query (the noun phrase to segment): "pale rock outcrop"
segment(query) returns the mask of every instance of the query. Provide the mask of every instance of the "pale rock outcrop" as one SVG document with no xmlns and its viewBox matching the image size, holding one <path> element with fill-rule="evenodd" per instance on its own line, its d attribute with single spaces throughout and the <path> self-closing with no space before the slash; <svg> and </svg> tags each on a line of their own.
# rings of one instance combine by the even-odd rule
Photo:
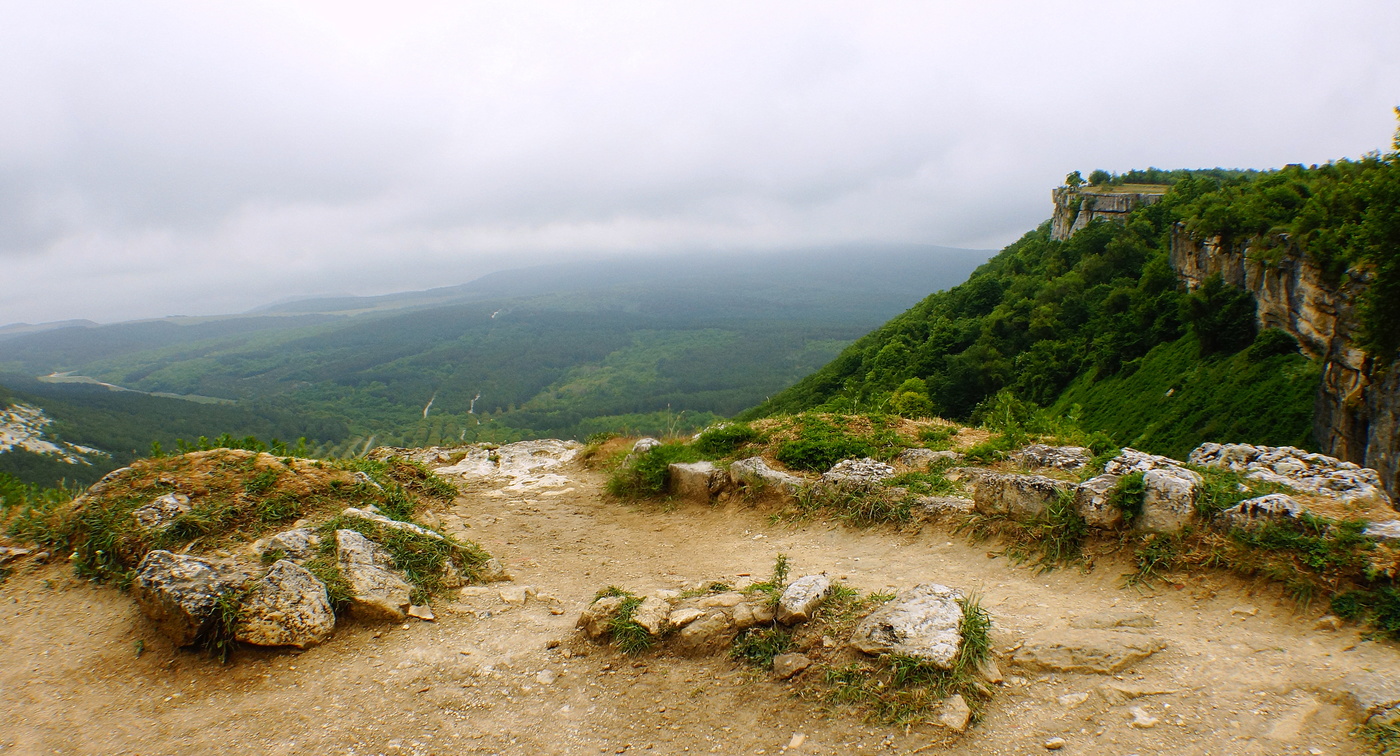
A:
<svg viewBox="0 0 1400 756">
<path fill-rule="evenodd" d="M 668 622 L 672 627 L 679 628 L 684 627 L 699 618 L 705 616 L 706 612 L 700 609 L 693 607 L 687 607 L 672 611 L 668 617 Z"/>
<path fill-rule="evenodd" d="M 651 636 L 659 636 L 664 632 L 671 609 L 670 603 L 663 599 L 656 596 L 646 596 L 633 612 L 631 619 L 646 630 Z"/>
<path fill-rule="evenodd" d="M 240 617 L 234 628 L 235 640 L 262 646 L 290 646 L 305 648 L 318 643 L 330 636 L 335 626 L 335 619 L 325 585 L 306 569 L 286 560 L 279 560 L 273 564 L 265 576 L 253 583 L 240 608 Z"/>
<path fill-rule="evenodd" d="M 725 612 L 713 610 L 703 616 L 688 623 L 675 635 L 676 646 L 683 652 L 694 654 L 718 650 L 727 646 L 737 633 L 737 629 Z"/>
<path fill-rule="evenodd" d="M 929 583 L 915 586 L 899 593 L 895 598 L 866 617 L 857 627 L 851 639 L 851 646 L 867 654 L 896 654 L 921 658 L 943 669 L 951 669 L 962 645 L 961 626 L 963 616 L 962 595 L 959 591 L 942 585 Z"/>
<path fill-rule="evenodd" d="M 148 529 L 156 529 L 166 526 L 181 515 L 190 511 L 191 506 L 189 497 L 181 493 L 167 493 L 155 499 L 149 503 L 132 511 L 132 516 L 141 527 Z"/>
<path fill-rule="evenodd" d="M 959 733 L 965 732 L 970 723 L 972 712 L 970 707 L 961 694 L 955 694 L 942 702 L 938 710 L 937 719 L 938 724 Z"/>
<path fill-rule="evenodd" d="M 1122 610 L 1111 610 L 1079 616 L 1070 621 L 1070 628 L 1083 629 L 1151 628 L 1156 626 L 1156 621 L 1152 616 L 1142 612 Z"/>
<path fill-rule="evenodd" d="M 352 612 L 361 618 L 400 621 L 405 618 L 410 602 L 411 585 L 392 571 L 392 557 L 386 550 L 354 530 L 336 530 L 337 560 L 340 571 L 349 588 Z"/>
<path fill-rule="evenodd" d="M 559 471 L 576 457 L 581 446 L 578 442 L 553 439 L 516 442 L 497 447 L 486 445 L 471 448 L 457 463 L 433 470 L 439 475 L 470 480 L 487 480 L 506 483 L 502 489 L 513 492 L 521 492 L 539 489 L 559 488 L 568 485 L 571 481 Z"/>
<path fill-rule="evenodd" d="M 1084 519 L 1089 526 L 1102 529 L 1116 529 L 1122 526 L 1124 521 L 1123 512 L 1113 502 L 1113 495 L 1122 476 L 1105 474 L 1093 478 L 1080 484 L 1076 489 L 1074 503 L 1075 509 Z"/>
<path fill-rule="evenodd" d="M 667 479 L 669 493 L 679 498 L 707 502 L 724 487 L 727 477 L 725 471 L 708 461 L 692 463 L 673 463 L 668 466 Z"/>
<path fill-rule="evenodd" d="M 806 481 L 798 476 L 774 470 L 760 457 L 753 457 L 731 463 L 729 470 L 730 478 L 734 485 L 743 486 L 763 492 L 772 492 L 784 497 L 793 498 L 806 486 Z"/>
<path fill-rule="evenodd" d="M 1291 447 L 1273 447 L 1244 444 L 1225 444 L 1205 443 L 1193 450 L 1189 458 L 1193 464 L 1225 468 L 1254 479 L 1288 486 L 1298 491 L 1324 496 L 1346 502 L 1392 506 L 1391 500 L 1385 491 L 1377 471 L 1329 456 Z"/>
<path fill-rule="evenodd" d="M 624 596 L 604 596 L 593 601 L 581 614 L 575 626 L 583 631 L 592 640 L 597 641 L 605 639 L 609 633 L 609 623 L 624 601 Z"/>
<path fill-rule="evenodd" d="M 634 443 L 631 453 L 632 456 L 640 456 L 663 444 L 659 440 L 651 437 L 644 437 Z"/>
<path fill-rule="evenodd" d="M 959 468 L 959 477 L 971 483 L 973 501 L 979 513 L 1009 515 L 1018 519 L 1030 519 L 1043 513 L 1048 506 L 1062 496 L 1073 494 L 1075 487 L 1074 483 L 1044 476 L 997 472 L 976 468 Z"/>
<path fill-rule="evenodd" d="M 1271 494 L 1242 501 L 1223 511 L 1217 516 L 1221 523 L 1228 527 L 1252 528 L 1269 522 L 1298 519 L 1306 510 L 1304 506 L 1286 494 Z"/>
<path fill-rule="evenodd" d="M 443 536 L 433 531 L 413 523 L 396 520 L 375 512 L 357 508 L 351 507 L 342 511 L 342 517 L 354 518 L 366 520 L 382 527 L 416 534 L 437 540 L 443 540 Z"/>
<path fill-rule="evenodd" d="M 779 600 L 776 612 L 776 618 L 782 624 L 791 626 L 810 620 L 817 609 L 830 593 L 832 588 L 831 581 L 824 575 L 809 575 L 794 580 L 787 586 Z"/>
<path fill-rule="evenodd" d="M 1135 632 L 1098 629 L 1045 630 L 1026 640 L 1013 657 L 1013 662 L 1028 668 L 1062 672 L 1082 672 L 1112 675 L 1166 647 L 1165 642 L 1156 637 Z"/>
<path fill-rule="evenodd" d="M 255 542 L 253 547 L 255 552 L 259 557 L 279 551 L 282 558 L 299 563 L 315 557 L 322 539 L 314 530 L 307 528 L 296 528 L 291 530 L 281 532 Z"/>
<path fill-rule="evenodd" d="M 1149 471 L 1161 469 L 1178 474 L 1188 474 L 1199 480 L 1199 476 L 1183 467 L 1181 461 L 1158 455 L 1152 455 L 1130 448 L 1124 447 L 1118 455 L 1105 464 L 1105 473 L 1122 476 L 1137 472 L 1145 473 Z"/>
<path fill-rule="evenodd" d="M 1195 512 L 1196 499 L 1201 479 L 1198 473 L 1178 467 L 1162 467 L 1149 470 L 1143 475 L 1144 490 L 1141 515 L 1134 525 L 1143 531 L 1164 533 L 1179 531 L 1191 522 Z"/>
<path fill-rule="evenodd" d="M 1028 469 L 1045 469 L 1076 470 L 1082 468 L 1091 460 L 1093 455 L 1087 448 L 1074 446 L 1051 446 L 1039 444 L 1031 444 L 1011 454 L 1009 459 L 1012 463 Z"/>
<path fill-rule="evenodd" d="M 231 564 L 185 555 L 177 555 L 165 550 L 154 550 L 147 553 L 138 566 L 131 587 L 136 602 L 144 614 L 155 624 L 159 631 L 177 646 L 185 646 L 194 642 L 208 627 L 213 617 L 219 597 L 241 590 L 250 577 Z"/>
<path fill-rule="evenodd" d="M 850 492 L 864 492 L 873 490 L 895 475 L 894 466 L 868 458 L 848 459 L 837 462 L 832 468 L 822 475 L 817 485 L 821 487 Z"/>
<path fill-rule="evenodd" d="M 1343 703 L 1355 719 L 1362 724 L 1379 724 L 1400 721 L 1400 680 L 1394 676 L 1373 672 L 1359 672 L 1346 676 L 1336 685 Z"/>
<path fill-rule="evenodd" d="M 1052 190 L 1053 211 L 1051 223 L 1051 238 L 1059 242 L 1067 239 L 1096 220 L 1101 220 L 1123 223 L 1131 211 L 1141 206 L 1154 204 L 1160 201 L 1169 187 L 1150 185 L 1138 185 L 1139 191 L 1127 192 L 1120 188 L 1088 186 L 1075 187 L 1061 186 Z"/>
<path fill-rule="evenodd" d="M 476 579 L 483 583 L 487 583 L 507 581 L 512 579 L 512 577 L 502 562 L 497 557 L 492 557 L 483 562 L 476 572 Z"/>
<path fill-rule="evenodd" d="M 1400 520 L 1388 520 L 1386 521 L 1374 522 L 1367 525 L 1364 534 L 1375 539 L 1391 541 L 1400 540 Z"/>
<path fill-rule="evenodd" d="M 975 511 L 975 501 L 964 497 L 952 496 L 921 496 L 914 499 L 913 506 L 926 516 L 934 517 L 946 514 L 966 514 Z"/>
<path fill-rule="evenodd" d="M 764 601 L 747 601 L 733 606 L 731 618 L 737 629 L 741 630 L 760 625 L 771 623 L 775 617 L 775 608 Z"/>
<path fill-rule="evenodd" d="M 900 453 L 895 459 L 895 465 L 914 470 L 926 470 L 935 465 L 943 462 L 954 463 L 960 462 L 964 457 L 961 453 L 953 451 L 938 451 L 922 448 L 909 448 Z"/>
</svg>

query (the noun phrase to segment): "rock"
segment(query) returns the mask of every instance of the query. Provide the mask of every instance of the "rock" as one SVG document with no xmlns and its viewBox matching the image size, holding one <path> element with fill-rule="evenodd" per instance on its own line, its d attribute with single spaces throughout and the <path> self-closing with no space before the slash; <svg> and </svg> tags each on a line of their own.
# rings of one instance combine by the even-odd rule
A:
<svg viewBox="0 0 1400 756">
<path fill-rule="evenodd" d="M 645 454 L 651 450 L 662 445 L 662 442 L 657 439 L 650 437 L 643 437 L 634 443 L 631 454 L 637 456 Z"/>
<path fill-rule="evenodd" d="M 33 550 L 28 548 L 0 546 L 0 566 L 9 562 L 33 553 Z"/>
<path fill-rule="evenodd" d="M 316 556 L 321 539 L 313 530 L 306 528 L 297 528 L 279 533 L 254 543 L 254 551 L 259 557 L 280 551 L 281 558 L 298 563 L 308 560 Z"/>
<path fill-rule="evenodd" d="M 327 593 L 326 586 L 308 570 L 288 560 L 278 560 L 261 579 L 255 582 L 241 605 L 240 617 L 234 628 L 234 637 L 238 641 L 261 646 L 290 646 L 305 648 L 319 643 L 331 635 L 335 627 L 335 617 Z"/>
<path fill-rule="evenodd" d="M 337 558 L 338 566 L 350 592 L 351 610 L 356 616 L 367 619 L 403 620 L 410 605 L 411 585 L 391 571 L 392 557 L 387 551 L 354 530 L 336 530 Z"/>
<path fill-rule="evenodd" d="M 476 575 L 477 580 L 484 583 L 507 581 L 513 579 L 499 559 L 492 557 L 484 562 L 481 566 L 477 568 Z"/>
<path fill-rule="evenodd" d="M 1233 506 L 1222 511 L 1219 515 L 1219 521 L 1227 527 L 1251 528 L 1258 527 L 1270 522 L 1297 519 L 1306 511 L 1304 507 L 1290 496 L 1283 494 L 1271 494 L 1242 501 Z"/>
<path fill-rule="evenodd" d="M 1105 474 L 1093 478 L 1080 484 L 1076 489 L 1074 503 L 1075 509 L 1084 519 L 1088 526 L 1103 529 L 1116 529 L 1122 526 L 1124 521 L 1123 511 L 1113 503 L 1112 496 L 1122 476 Z"/>
<path fill-rule="evenodd" d="M 797 476 L 777 471 L 769 467 L 761 457 L 752 457 L 731 463 L 729 470 L 730 479 L 734 485 L 741 485 L 760 493 L 773 493 L 781 497 L 794 498 L 806 485 L 806 481 Z"/>
<path fill-rule="evenodd" d="M 1174 689 L 1147 687 L 1121 682 L 1110 682 L 1097 686 L 1096 691 L 1110 704 L 1116 706 L 1144 696 L 1175 694 L 1180 691 Z"/>
<path fill-rule="evenodd" d="M 1257 607 L 1248 605 L 1238 605 L 1231 608 L 1230 611 L 1232 615 L 1238 615 L 1252 617 L 1257 615 L 1259 611 Z"/>
<path fill-rule="evenodd" d="M 895 475 L 894 467 L 867 457 L 860 459 L 848 459 L 837 462 L 833 467 L 821 476 L 818 485 L 839 491 L 854 492 L 871 491 Z"/>
<path fill-rule="evenodd" d="M 1197 491 L 1201 480 L 1197 473 L 1181 468 L 1157 468 L 1146 472 L 1143 479 L 1144 489 L 1142 512 L 1135 523 L 1136 527 L 1146 532 L 1169 533 L 1179 531 L 1191 522 L 1194 516 Z"/>
<path fill-rule="evenodd" d="M 792 735 L 786 747 L 789 751 L 797 749 L 805 743 L 807 736 L 803 733 L 797 732 Z"/>
<path fill-rule="evenodd" d="M 192 644 L 208 627 L 220 597 L 241 589 L 249 577 L 230 565 L 200 558 L 176 554 L 163 550 L 154 550 L 147 553 L 138 566 L 131 587 L 136 602 L 144 614 L 155 624 L 159 631 L 177 646 Z"/>
<path fill-rule="evenodd" d="M 1067 709 L 1072 709 L 1086 702 L 1091 695 L 1087 692 L 1066 694 L 1058 697 L 1059 704 Z"/>
<path fill-rule="evenodd" d="M 1391 500 L 1384 490 L 1380 476 L 1376 470 L 1341 461 L 1336 458 L 1291 447 L 1256 446 L 1247 444 L 1225 444 L 1205 443 L 1191 452 L 1189 459 L 1193 464 L 1225 468 L 1243 474 L 1252 479 L 1283 484 L 1297 491 L 1324 496 L 1348 503 L 1391 506 Z"/>
<path fill-rule="evenodd" d="M 638 607 L 633 611 L 632 620 L 644 628 L 651 636 L 660 636 L 666 628 L 666 624 L 670 611 L 670 603 L 656 596 L 646 596 Z"/>
<path fill-rule="evenodd" d="M 1066 746 L 1067 742 L 1063 737 L 1052 737 L 1043 742 L 1043 747 L 1048 750 L 1060 750 Z"/>
<path fill-rule="evenodd" d="M 1390 520 L 1386 521 L 1374 522 L 1368 524 L 1364 531 L 1364 534 L 1378 540 L 1400 540 L 1400 520 Z"/>
<path fill-rule="evenodd" d="M 971 499 L 953 496 L 921 496 L 914 499 L 913 506 L 922 511 L 925 515 L 934 516 L 951 513 L 956 514 L 966 514 L 975 511 L 975 502 Z"/>
<path fill-rule="evenodd" d="M 938 709 L 937 724 L 959 733 L 965 732 L 970 721 L 972 712 L 969 706 L 961 695 L 955 694 L 945 700 Z"/>
<path fill-rule="evenodd" d="M 1147 454 L 1131 448 L 1123 448 L 1118 456 L 1106 463 L 1104 473 L 1122 476 L 1137 472 L 1145 473 L 1152 470 L 1161 469 L 1176 472 L 1191 472 L 1183 467 L 1181 461 L 1162 456 Z"/>
<path fill-rule="evenodd" d="M 582 612 L 576 624 L 577 628 L 582 629 L 591 640 L 597 641 L 605 639 L 610 632 L 608 626 L 610 621 L 622 604 L 625 597 L 619 596 L 605 596 L 595 600 Z"/>
<path fill-rule="evenodd" d="M 1139 729 L 1149 729 L 1154 727 L 1159 723 L 1159 719 L 1151 716 L 1141 707 L 1134 707 L 1129 710 L 1133 717 L 1129 724 L 1131 727 Z"/>
<path fill-rule="evenodd" d="M 703 610 L 691 607 L 676 610 L 670 613 L 667 620 L 669 625 L 674 628 L 681 628 L 698 619 L 706 614 Z"/>
<path fill-rule="evenodd" d="M 963 455 L 953 451 L 935 451 L 923 448 L 911 448 L 903 451 L 895 459 L 895 465 L 914 470 L 927 470 L 937 464 L 942 463 L 957 463 L 963 459 Z"/>
<path fill-rule="evenodd" d="M 467 581 L 461 570 L 455 563 L 450 560 L 444 560 L 440 571 L 441 579 L 441 583 L 444 588 L 453 589 L 459 588 L 465 585 Z"/>
<path fill-rule="evenodd" d="M 1047 507 L 1061 496 L 1071 494 L 1076 487 L 1073 483 L 1043 476 L 993 472 L 989 470 L 971 470 L 968 475 L 972 485 L 974 503 L 977 511 L 983 514 L 1005 514 L 1017 519 L 1030 519 L 1043 513 Z"/>
<path fill-rule="evenodd" d="M 163 527 L 191 509 L 189 496 L 179 493 L 166 493 L 147 504 L 132 511 L 132 516 L 140 526 L 149 529 L 155 529 Z"/>
<path fill-rule="evenodd" d="M 351 507 L 344 509 L 341 516 L 361 519 L 370 521 L 382 527 L 416 534 L 443 541 L 443 536 L 433 531 L 413 523 L 395 520 L 375 512 Z"/>
<path fill-rule="evenodd" d="M 823 575 L 808 575 L 795 580 L 787 586 L 779 600 L 776 611 L 776 618 L 780 623 L 790 626 L 810 620 L 817 609 L 830 593 L 832 586 L 830 580 Z"/>
<path fill-rule="evenodd" d="M 773 672 L 776 679 L 787 680 L 811 666 L 813 662 L 809 657 L 800 653 L 785 653 L 773 657 Z"/>
<path fill-rule="evenodd" d="M 1032 444 L 1011 454 L 1009 461 L 1027 469 L 1040 469 L 1049 468 L 1065 470 L 1077 470 L 1088 464 L 1093 455 L 1087 448 L 1074 446 L 1050 446 L 1039 444 Z"/>
<path fill-rule="evenodd" d="M 734 607 L 744 602 L 746 598 L 744 594 L 736 591 L 728 591 L 728 592 L 700 597 L 696 602 L 696 606 L 703 608 L 729 608 Z"/>
<path fill-rule="evenodd" d="M 1334 632 L 1340 630 L 1344 625 L 1343 620 L 1335 615 L 1326 615 L 1316 620 L 1313 626 L 1314 630 Z"/>
<path fill-rule="evenodd" d="M 1131 664 L 1146 658 L 1167 645 L 1158 638 L 1138 633 L 1104 630 L 1073 629 L 1058 631 L 1044 631 L 1028 639 L 1012 658 L 1016 663 L 1029 668 L 1061 672 L 1084 672 L 1102 674 L 1116 673 Z"/>
<path fill-rule="evenodd" d="M 1108 611 L 1081 616 L 1070 620 L 1070 627 L 1080 629 L 1112 629 L 1125 627 L 1136 628 L 1151 628 L 1156 626 L 1155 618 L 1142 612 L 1128 611 Z"/>
<path fill-rule="evenodd" d="M 977 671 L 979 676 L 988 683 L 994 684 L 998 684 L 1002 682 L 1004 678 L 1002 673 L 994 658 L 989 655 L 982 660 L 978 665 Z"/>
<path fill-rule="evenodd" d="M 1359 723 L 1365 724 L 1387 720 L 1400 709 L 1400 676 L 1370 672 L 1358 672 L 1350 675 L 1341 680 L 1338 686 L 1343 704 Z"/>
<path fill-rule="evenodd" d="M 695 653 L 720 649 L 728 645 L 737 631 L 723 612 L 715 610 L 689 623 L 676 634 L 676 646 L 684 652 Z"/>
<path fill-rule="evenodd" d="M 411 605 L 406 613 L 408 617 L 412 617 L 424 621 L 435 621 L 435 615 L 430 606 Z"/>
<path fill-rule="evenodd" d="M 956 590 L 937 584 L 921 584 L 901 592 L 892 600 L 869 615 L 857 627 L 850 642 L 853 647 L 869 655 L 896 654 L 921 658 L 943 669 L 950 669 L 961 647 L 962 640 L 960 630 L 963 614 L 961 603 L 963 595 Z"/>
<path fill-rule="evenodd" d="M 679 498 L 707 502 L 722 489 L 727 479 L 726 473 L 711 462 L 703 461 L 694 463 L 673 463 L 668 466 L 668 489 L 670 494 Z"/>
<path fill-rule="evenodd" d="M 498 594 L 501 600 L 507 604 L 516 605 L 522 605 L 526 603 L 529 597 L 529 592 L 528 587 L 512 585 L 500 588 Z"/>
<path fill-rule="evenodd" d="M 536 673 L 535 678 L 538 683 L 545 686 L 551 685 L 558 680 L 558 673 L 549 669 L 545 669 Z"/>
<path fill-rule="evenodd" d="M 458 476 L 467 480 L 492 480 L 503 481 L 505 490 L 516 492 L 542 488 L 553 488 L 568 484 L 568 479 L 556 472 L 576 457 L 581 446 L 578 442 L 544 439 L 518 442 L 501 446 L 486 444 L 468 447 L 464 456 L 452 466 L 436 468 L 435 473 L 444 476 Z"/>
<path fill-rule="evenodd" d="M 737 629 L 743 630 L 762 624 L 772 623 L 775 613 L 773 608 L 765 602 L 747 602 L 733 606 L 732 619 Z"/>
</svg>

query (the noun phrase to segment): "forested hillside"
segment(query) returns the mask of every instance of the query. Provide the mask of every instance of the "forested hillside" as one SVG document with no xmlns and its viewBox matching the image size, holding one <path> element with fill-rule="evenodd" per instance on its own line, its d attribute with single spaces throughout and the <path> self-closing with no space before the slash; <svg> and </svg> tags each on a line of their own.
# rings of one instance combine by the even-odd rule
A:
<svg viewBox="0 0 1400 756">
<path fill-rule="evenodd" d="M 1304 254 L 1322 264 L 1338 282 L 1348 274 L 1369 282 L 1359 307 L 1367 350 L 1382 360 L 1392 360 L 1400 343 L 1400 157 L 1395 154 L 1266 172 L 1164 171 L 1133 172 L 1132 181 L 1171 181 L 1163 201 L 1133 210 L 1125 224 L 1096 222 L 1063 242 L 1050 240 L 1048 223 L 1007 247 L 958 287 L 934 294 L 846 349 L 835 361 L 744 415 L 754 417 L 819 408 L 976 418 L 979 405 L 1000 391 L 1073 417 L 1087 429 L 1109 431 L 1118 442 L 1180 457 L 1204 439 L 1312 446 L 1312 407 L 1322 367 L 1301 355 L 1293 338 L 1280 330 L 1257 331 L 1251 294 L 1213 279 L 1187 294 L 1167 261 L 1173 226 L 1199 237 L 1220 235 L 1226 248 L 1250 246 L 1251 254 Z M 1090 179 L 1110 183 L 1124 179 L 1097 171 Z"/>
</svg>

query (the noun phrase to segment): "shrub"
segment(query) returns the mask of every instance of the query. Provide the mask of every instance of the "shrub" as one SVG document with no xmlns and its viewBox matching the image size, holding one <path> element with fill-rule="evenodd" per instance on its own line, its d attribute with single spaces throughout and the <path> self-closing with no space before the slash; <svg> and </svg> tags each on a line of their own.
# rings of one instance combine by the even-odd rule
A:
<svg viewBox="0 0 1400 756">
<path fill-rule="evenodd" d="M 701 453 L 692 446 L 680 443 L 670 443 L 654 447 L 613 472 L 607 483 L 607 489 L 612 495 L 624 498 L 647 498 L 660 496 L 666 490 L 667 471 L 670 464 L 699 461 Z"/>
<path fill-rule="evenodd" d="M 1293 336 L 1284 330 L 1275 328 L 1268 328 L 1260 331 L 1246 351 L 1246 359 L 1250 362 L 1258 362 L 1273 356 L 1291 354 L 1299 352 L 1299 344 Z"/>
<path fill-rule="evenodd" d="M 692 445 L 697 451 L 708 457 L 721 457 L 729 455 L 746 444 L 759 439 L 761 435 L 747 423 L 726 423 L 704 430 Z"/>
</svg>

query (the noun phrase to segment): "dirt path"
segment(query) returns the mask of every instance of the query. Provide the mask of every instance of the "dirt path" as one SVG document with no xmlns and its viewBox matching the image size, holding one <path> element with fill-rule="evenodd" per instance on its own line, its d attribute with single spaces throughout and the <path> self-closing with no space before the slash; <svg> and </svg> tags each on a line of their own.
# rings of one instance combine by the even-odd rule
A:
<svg viewBox="0 0 1400 756">
<path fill-rule="evenodd" d="M 995 647 L 1002 654 L 1036 630 L 1110 608 L 1140 610 L 1153 616 L 1169 647 L 1126 672 L 1120 681 L 1162 693 L 1116 704 L 1090 692 L 1113 678 L 1081 674 L 1031 675 L 1001 662 L 1007 677 L 985 719 L 950 750 L 968 754 L 1039 754 L 1047 737 L 1064 737 L 1066 754 L 1364 754 L 1330 692 L 1332 682 L 1350 672 L 1396 670 L 1395 647 L 1361 639 L 1355 630 L 1314 631 L 1313 614 L 1297 613 L 1269 589 L 1250 596 L 1244 583 L 1214 575 L 1178 589 L 1124 590 L 1118 577 L 1127 566 L 1102 559 L 1094 572 L 1059 571 L 1046 575 L 987 556 L 985 549 L 931 527 L 919 533 L 848 529 L 822 523 L 772 524 L 762 511 L 689 505 L 670 511 L 622 506 L 602 499 L 599 474 L 571 467 L 567 483 L 542 492 L 469 488 L 441 518 L 443 525 L 480 543 L 507 563 L 517 586 L 532 586 L 540 594 L 523 605 L 504 604 L 495 588 L 437 607 L 438 621 L 374 627 L 344 624 L 329 643 L 302 653 L 239 651 L 229 665 L 170 648 L 120 592 L 74 580 L 62 564 L 20 571 L 0 588 L 0 754 L 392 754 L 779 753 L 800 732 L 802 754 L 911 753 L 935 743 L 931 726 L 899 730 L 872 725 L 790 696 L 790 688 L 723 659 L 626 658 L 575 639 L 571 625 L 596 590 L 611 583 L 636 590 L 677 587 L 689 581 L 766 575 L 779 551 L 790 555 L 795 575 L 823 571 L 867 592 L 933 581 L 980 593 L 996 624 Z M 1159 721 L 1150 730 L 1130 727 L 1133 706 Z"/>
</svg>

